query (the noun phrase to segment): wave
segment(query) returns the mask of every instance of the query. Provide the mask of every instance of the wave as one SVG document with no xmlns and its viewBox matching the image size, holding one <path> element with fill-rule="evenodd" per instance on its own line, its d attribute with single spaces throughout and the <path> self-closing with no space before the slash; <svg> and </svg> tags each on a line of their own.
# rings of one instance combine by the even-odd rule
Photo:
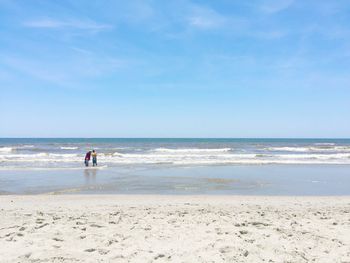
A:
<svg viewBox="0 0 350 263">
<path fill-rule="evenodd" d="M 318 145 L 320 146 L 302 147 L 271 147 L 265 148 L 265 150 L 272 151 L 294 152 L 350 152 L 350 146 L 342 146 L 322 145 Z"/>
<path fill-rule="evenodd" d="M 16 150 L 27 149 L 33 150 L 34 146 L 35 145 L 21 145 L 17 146 L 5 147 L 0 147 L 0 152 L 11 152 Z"/>
<path fill-rule="evenodd" d="M 79 148 L 77 147 L 70 147 L 66 146 L 68 147 L 63 146 L 61 147 L 60 148 L 60 149 L 65 150 L 74 150 Z"/>
<path fill-rule="evenodd" d="M 334 154 L 290 154 L 276 155 L 274 156 L 278 158 L 289 159 L 318 159 L 322 160 L 339 159 L 346 159 L 350 158 L 350 154 L 346 153 L 336 153 Z"/>
<path fill-rule="evenodd" d="M 78 157 L 78 154 L 61 154 L 47 153 L 41 152 L 43 153 L 29 154 L 14 154 L 0 155 L 0 160 L 16 160 L 25 161 L 27 160 L 34 161 L 32 160 L 41 161 L 45 158 L 57 159 L 68 158 Z"/>
<path fill-rule="evenodd" d="M 78 166 L 72 167 L 73 166 L 59 167 L 41 167 L 23 166 L 13 166 L 1 167 L 0 165 L 0 170 L 33 170 L 37 171 L 54 170 L 87 170 L 85 171 L 94 170 L 102 170 L 108 168 L 107 164 L 102 166 L 97 166 L 93 167 L 91 166 L 87 167 L 83 166 L 77 167 Z"/>
<path fill-rule="evenodd" d="M 98 163 L 104 165 L 140 165 L 144 164 L 163 165 L 221 165 L 239 164 L 248 165 L 271 164 L 345 164 L 350 165 L 350 144 L 323 144 L 322 145 L 308 144 L 284 144 L 279 145 L 273 144 L 268 144 L 255 146 L 223 145 L 216 144 L 212 149 L 210 146 L 199 145 L 196 147 L 191 147 L 194 145 L 183 145 L 183 148 L 162 147 L 159 144 L 151 149 L 149 145 L 144 146 L 120 147 L 103 146 L 98 154 Z M 0 148 L 0 168 L 5 169 L 8 167 L 31 167 L 35 168 L 79 167 L 83 164 L 85 154 L 79 153 L 77 149 L 81 148 L 81 145 L 65 143 L 50 146 L 44 145 L 37 148 L 37 146 L 33 148 L 29 145 L 3 145 Z M 31 148 L 26 150 L 16 150 L 25 147 Z M 67 150 L 69 151 L 60 151 L 57 149 Z"/>
<path fill-rule="evenodd" d="M 244 153 L 240 154 L 223 152 L 214 154 L 190 153 L 150 153 L 146 152 L 137 154 L 133 153 L 121 154 L 123 153 L 113 154 L 98 154 L 98 162 L 102 164 L 164 164 L 187 165 L 197 165 L 234 164 L 350 164 L 350 153 L 330 153 L 316 154 L 312 153 L 308 154 L 268 154 Z M 24 163 L 30 164 L 34 167 L 41 167 L 51 163 L 59 163 L 63 166 L 66 164 L 81 164 L 85 155 L 75 154 L 36 153 L 38 154 L 8 154 L 0 155 L 0 167 Z"/>
<path fill-rule="evenodd" d="M 21 149 L 34 148 L 34 145 L 22 145 L 14 147 L 17 149 Z"/>
<path fill-rule="evenodd" d="M 270 148 L 266 148 L 266 150 L 271 151 L 278 151 L 295 152 L 305 152 L 309 151 L 309 148 L 307 147 L 268 147 Z"/>
<path fill-rule="evenodd" d="M 50 153 L 47 155 L 57 158 L 67 158 L 76 157 L 79 155 L 77 154 L 56 154 Z"/>
<path fill-rule="evenodd" d="M 162 148 L 157 148 L 152 150 L 151 151 L 151 152 L 170 153 L 209 153 L 224 152 L 228 152 L 232 150 L 231 148 L 219 148 L 213 149 L 207 148 L 209 149 L 197 148 L 182 148 L 178 149 Z"/>
<path fill-rule="evenodd" d="M 0 152 L 10 152 L 14 149 L 12 147 L 0 147 Z"/>
</svg>

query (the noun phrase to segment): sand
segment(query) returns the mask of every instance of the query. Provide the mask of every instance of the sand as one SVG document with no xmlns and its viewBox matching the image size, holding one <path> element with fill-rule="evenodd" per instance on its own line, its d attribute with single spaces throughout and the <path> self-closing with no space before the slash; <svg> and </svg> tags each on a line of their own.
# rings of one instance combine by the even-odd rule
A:
<svg viewBox="0 0 350 263">
<path fill-rule="evenodd" d="M 0 262 L 328 262 L 350 262 L 350 197 L 280 197 L 240 196 L 174 196 L 96 195 L 39 195 L 35 196 L 0 196 Z"/>
</svg>

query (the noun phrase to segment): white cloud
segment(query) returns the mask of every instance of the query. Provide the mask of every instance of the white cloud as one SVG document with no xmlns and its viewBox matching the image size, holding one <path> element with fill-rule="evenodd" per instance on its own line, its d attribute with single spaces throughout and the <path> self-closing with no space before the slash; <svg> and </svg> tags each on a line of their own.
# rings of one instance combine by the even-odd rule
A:
<svg viewBox="0 0 350 263">
<path fill-rule="evenodd" d="M 100 24 L 93 21 L 71 20 L 60 20 L 48 18 L 44 18 L 46 19 L 42 19 L 27 21 L 22 24 L 26 27 L 37 28 L 46 28 L 51 29 L 68 28 L 85 30 L 89 30 L 98 31 L 112 28 L 112 26 L 108 24 Z"/>
</svg>

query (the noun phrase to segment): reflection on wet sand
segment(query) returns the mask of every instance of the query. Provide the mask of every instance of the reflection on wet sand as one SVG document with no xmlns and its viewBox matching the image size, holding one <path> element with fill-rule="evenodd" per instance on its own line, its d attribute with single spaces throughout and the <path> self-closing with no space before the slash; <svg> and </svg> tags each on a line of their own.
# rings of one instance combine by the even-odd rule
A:
<svg viewBox="0 0 350 263">
<path fill-rule="evenodd" d="M 96 184 L 96 181 L 97 169 L 92 169 L 86 168 L 88 169 L 84 169 L 85 184 L 89 185 L 92 184 Z"/>
<path fill-rule="evenodd" d="M 21 194 L 26 193 L 35 194 L 48 193 L 57 194 L 70 193 L 93 194 L 99 193 L 118 194 L 226 194 L 253 195 L 349 195 L 349 166 L 275 166 L 230 166 L 174 168 L 166 166 L 156 169 L 152 166 L 148 167 L 109 167 L 105 169 L 86 168 L 62 170 L 30 170 L 26 171 L 20 170 L 0 171 L 0 194 Z"/>
</svg>

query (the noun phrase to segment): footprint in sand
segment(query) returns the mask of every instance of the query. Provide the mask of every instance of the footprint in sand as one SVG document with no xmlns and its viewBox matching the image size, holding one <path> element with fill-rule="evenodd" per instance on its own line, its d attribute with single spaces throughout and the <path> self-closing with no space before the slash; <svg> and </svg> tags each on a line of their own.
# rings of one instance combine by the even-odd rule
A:
<svg viewBox="0 0 350 263">
<path fill-rule="evenodd" d="M 101 228 L 104 227 L 97 224 L 92 224 L 90 226 L 92 227 Z"/>
<path fill-rule="evenodd" d="M 234 249 L 235 248 L 228 246 L 224 246 L 226 247 L 223 247 L 219 249 L 220 253 L 221 253 L 225 254 L 233 251 Z"/>
<path fill-rule="evenodd" d="M 40 225 L 36 227 L 35 228 L 35 229 L 39 229 L 44 227 L 50 224 L 46 223 L 41 225 Z"/>
<path fill-rule="evenodd" d="M 160 258 L 164 258 L 166 256 L 163 254 L 159 254 L 155 257 L 153 258 L 156 260 Z"/>
<path fill-rule="evenodd" d="M 109 253 L 110 251 L 106 249 L 98 249 L 99 254 L 101 255 L 105 255 Z"/>
<path fill-rule="evenodd" d="M 36 223 L 38 224 L 42 224 L 45 220 L 41 218 L 37 218 L 39 219 L 36 219 Z"/>
</svg>

